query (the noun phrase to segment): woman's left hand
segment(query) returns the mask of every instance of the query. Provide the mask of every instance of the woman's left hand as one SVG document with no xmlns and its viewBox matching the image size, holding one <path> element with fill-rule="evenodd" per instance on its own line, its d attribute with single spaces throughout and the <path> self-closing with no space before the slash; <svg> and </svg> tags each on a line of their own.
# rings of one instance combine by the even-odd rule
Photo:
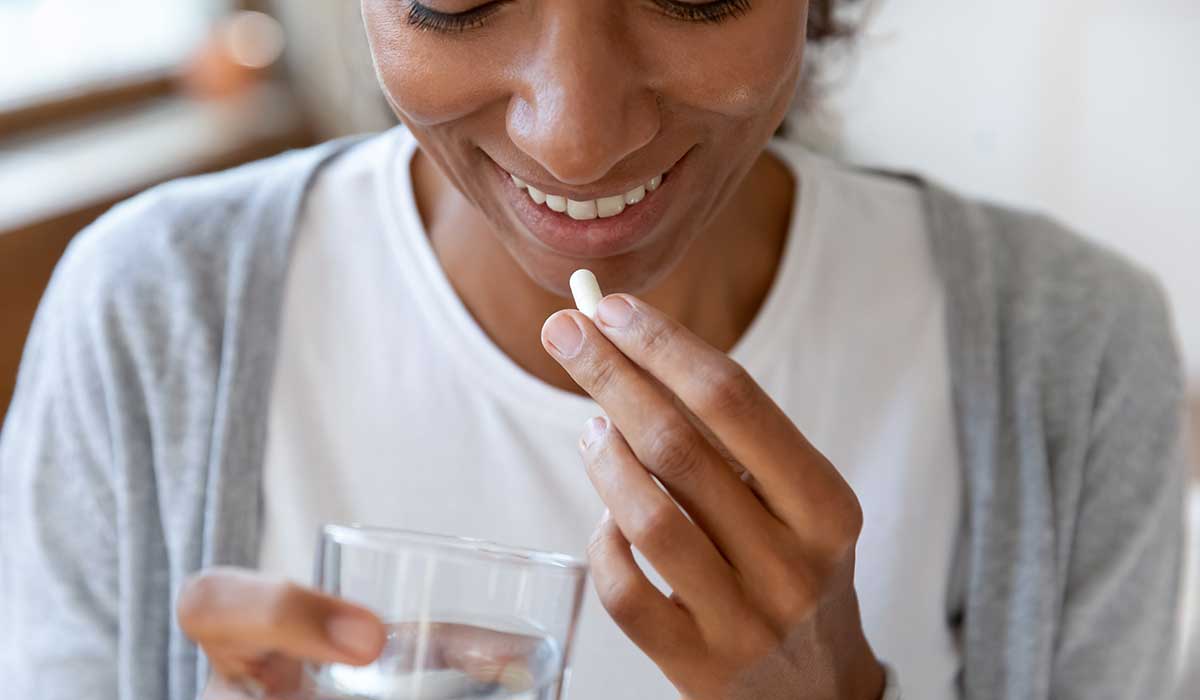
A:
<svg viewBox="0 0 1200 700">
<path fill-rule="evenodd" d="M 597 593 L 615 622 L 689 700 L 800 698 L 879 699 L 884 689 L 884 672 L 864 636 L 853 579 L 856 547 L 863 516 L 854 491 L 740 365 L 659 311 L 632 296 L 619 294 L 602 301 L 594 324 L 577 311 L 562 311 L 549 318 L 541 333 L 544 346 L 612 420 L 592 419 L 580 443 L 589 477 L 611 513 L 598 528 L 588 549 Z M 669 598 L 657 589 L 633 560 L 630 544 L 639 549 L 674 591 Z"/>
</svg>

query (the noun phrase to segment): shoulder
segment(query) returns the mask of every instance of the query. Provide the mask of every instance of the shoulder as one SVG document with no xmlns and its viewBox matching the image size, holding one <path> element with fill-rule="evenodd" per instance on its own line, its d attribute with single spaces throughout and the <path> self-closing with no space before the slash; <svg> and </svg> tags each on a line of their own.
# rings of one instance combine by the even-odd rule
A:
<svg viewBox="0 0 1200 700">
<path fill-rule="evenodd" d="M 1135 263 L 1043 215 L 970 200 L 933 185 L 927 185 L 931 240 L 947 293 L 951 356 L 960 406 L 977 419 L 987 420 L 1000 435 L 1031 450 L 1035 441 L 1059 480 L 1081 477 L 1090 464 L 1092 479 L 1119 491 L 1133 481 L 1156 486 L 1174 482 L 1179 476 L 1184 394 L 1183 366 L 1166 294 L 1155 276 Z M 1075 489 L 1059 488 L 1063 498 Z"/>
<path fill-rule="evenodd" d="M 974 684 L 979 688 L 1013 680 L 1033 669 L 1056 688 L 1093 675 L 1098 664 L 1117 669 L 1091 685 L 1127 689 L 1126 696 L 1149 696 L 1170 655 L 1184 469 L 1182 455 L 1182 370 L 1165 294 L 1154 276 L 1129 260 L 1044 215 L 976 201 L 930 183 L 921 183 L 927 203 L 930 242 L 945 289 L 954 391 L 971 526 L 962 543 L 955 578 L 974 628 L 970 653 L 980 657 L 994 652 L 988 630 L 1003 628 L 1017 618 L 1044 621 L 1029 637 L 1031 652 L 1018 669 L 986 669 Z M 1122 664 L 1135 648 L 1151 649 L 1142 666 Z M 1095 634 L 1111 626 L 1113 611 L 1122 611 L 1121 634 Z"/>
<path fill-rule="evenodd" d="M 51 290 L 71 296 L 78 302 L 105 300 L 115 303 L 143 298 L 150 292 L 189 287 L 218 287 L 240 266 L 253 266 L 285 251 L 292 218 L 309 180 L 320 164 L 348 144 L 342 140 L 296 150 L 224 171 L 175 180 L 150 189 L 113 207 L 75 237 L 55 272 Z"/>
<path fill-rule="evenodd" d="M 81 386 L 93 386 L 104 378 L 107 391 L 135 391 L 142 382 L 144 389 L 206 381 L 222 364 L 222 354 L 231 348 L 271 340 L 269 324 L 286 270 L 295 214 L 313 171 L 346 144 L 331 142 L 216 173 L 172 181 L 120 203 L 75 236 L 55 270 L 41 302 L 26 344 L 17 390 L 54 368 L 40 365 L 56 364 L 73 367 Z"/>
<path fill-rule="evenodd" d="M 1163 291 L 1153 274 L 1122 255 L 1090 239 L 1045 214 L 966 198 L 934 184 L 926 186 L 932 241 L 945 277 L 953 280 L 968 272 L 997 296 L 997 300 L 1035 306 L 1042 311 L 1085 312 L 1112 319 L 1131 305 L 1157 305 L 1163 303 Z"/>
<path fill-rule="evenodd" d="M 1027 349 L 1030 342 L 1069 364 L 1085 359 L 1099 360 L 1104 353 L 1122 348 L 1137 336 L 1154 345 L 1156 352 L 1166 358 L 1175 352 L 1171 315 L 1164 291 L 1154 275 L 1122 255 L 1083 236 L 1046 215 L 969 199 L 934 184 L 925 185 L 931 241 L 938 269 L 951 298 L 958 299 L 962 314 L 988 318 Z"/>
</svg>

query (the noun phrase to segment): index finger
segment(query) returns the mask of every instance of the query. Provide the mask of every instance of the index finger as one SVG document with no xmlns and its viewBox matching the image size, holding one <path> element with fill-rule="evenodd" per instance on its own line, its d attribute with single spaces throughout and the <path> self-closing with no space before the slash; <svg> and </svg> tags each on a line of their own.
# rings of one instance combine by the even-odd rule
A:
<svg viewBox="0 0 1200 700">
<path fill-rule="evenodd" d="M 216 568 L 198 574 L 187 581 L 179 593 L 177 615 L 184 633 L 208 651 L 213 647 L 230 646 L 251 653 L 277 652 L 290 657 L 318 662 L 333 662 L 362 665 L 372 662 L 382 650 L 386 639 L 386 631 L 381 621 L 370 611 L 337 598 L 284 581 L 234 569 Z"/>
<path fill-rule="evenodd" d="M 810 525 L 812 511 L 794 506 L 798 498 L 811 502 L 829 494 L 831 488 L 846 489 L 845 481 L 741 365 L 659 310 L 628 294 L 614 294 L 602 299 L 595 317 L 596 326 L 627 357 L 661 382 L 710 430 L 735 459 L 760 482 L 764 498 L 780 516 L 794 524 Z"/>
</svg>

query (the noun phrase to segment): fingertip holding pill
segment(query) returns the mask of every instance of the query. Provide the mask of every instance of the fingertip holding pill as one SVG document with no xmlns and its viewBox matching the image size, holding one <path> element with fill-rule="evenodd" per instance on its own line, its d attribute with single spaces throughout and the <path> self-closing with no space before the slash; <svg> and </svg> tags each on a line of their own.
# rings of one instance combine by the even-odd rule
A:
<svg viewBox="0 0 1200 700">
<path fill-rule="evenodd" d="M 573 273 L 569 283 L 577 309 L 594 320 L 598 305 L 603 296 L 601 289 L 595 276 L 590 270 L 580 269 Z"/>
</svg>

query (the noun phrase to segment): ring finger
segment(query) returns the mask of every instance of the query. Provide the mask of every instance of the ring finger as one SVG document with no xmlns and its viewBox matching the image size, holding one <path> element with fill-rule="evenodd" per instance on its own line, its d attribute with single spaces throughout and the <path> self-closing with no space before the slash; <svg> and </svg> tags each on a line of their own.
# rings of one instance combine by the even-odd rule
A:
<svg viewBox="0 0 1200 700">
<path fill-rule="evenodd" d="M 581 447 L 589 478 L 610 511 L 612 518 L 626 539 L 642 552 L 685 604 L 703 600 L 710 601 L 703 612 L 708 615 L 724 616 L 736 608 L 732 603 L 742 600 L 741 593 L 732 569 L 704 532 L 692 522 L 657 484 L 637 459 L 620 433 L 603 418 L 596 418 L 589 423 Z M 701 611 L 692 608 L 693 614 L 700 615 Z"/>
</svg>

